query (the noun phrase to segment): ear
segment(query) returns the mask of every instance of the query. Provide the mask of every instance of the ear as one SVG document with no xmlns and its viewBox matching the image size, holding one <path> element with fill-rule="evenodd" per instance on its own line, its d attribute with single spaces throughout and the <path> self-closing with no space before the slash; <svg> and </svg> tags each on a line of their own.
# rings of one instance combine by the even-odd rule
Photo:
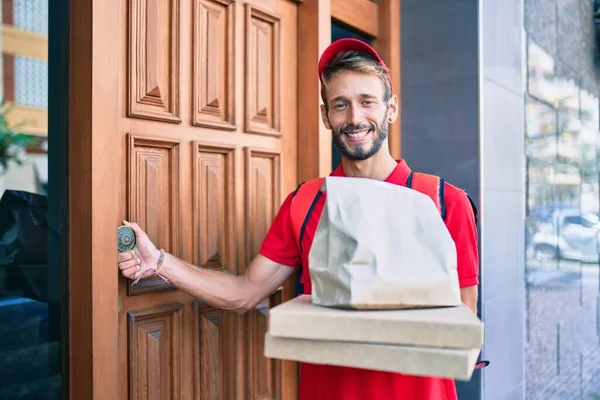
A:
<svg viewBox="0 0 600 400">
<path fill-rule="evenodd" d="M 332 129 L 327 115 L 327 111 L 326 107 L 322 104 L 320 106 L 322 120 L 324 124 L 325 127 L 330 130 Z"/>
<path fill-rule="evenodd" d="M 391 123 L 395 122 L 398 116 L 399 111 L 399 107 L 397 95 L 393 95 L 388 101 L 387 105 L 388 107 L 388 122 Z"/>
</svg>

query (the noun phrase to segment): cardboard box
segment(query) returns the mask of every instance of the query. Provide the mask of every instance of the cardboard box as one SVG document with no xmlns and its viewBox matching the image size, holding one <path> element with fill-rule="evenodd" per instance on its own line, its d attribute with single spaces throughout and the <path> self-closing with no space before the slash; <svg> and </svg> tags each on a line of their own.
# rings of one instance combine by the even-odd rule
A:
<svg viewBox="0 0 600 400">
<path fill-rule="evenodd" d="M 273 308 L 269 312 L 269 333 L 272 337 L 350 342 L 367 342 L 383 344 L 396 344 L 457 349 L 481 349 L 483 342 L 483 323 L 465 305 L 441 308 L 376 311 L 337 309 L 315 305 L 311 302 L 311 295 L 302 295 Z"/>
<path fill-rule="evenodd" d="M 320 364 L 325 364 L 394 372 L 410 375 L 443 377 L 466 381 L 470 379 L 479 354 L 479 349 L 454 349 L 428 348 L 411 346 L 318 340 L 298 339 L 275 337 L 267 333 L 265 339 L 265 357 Z"/>
</svg>

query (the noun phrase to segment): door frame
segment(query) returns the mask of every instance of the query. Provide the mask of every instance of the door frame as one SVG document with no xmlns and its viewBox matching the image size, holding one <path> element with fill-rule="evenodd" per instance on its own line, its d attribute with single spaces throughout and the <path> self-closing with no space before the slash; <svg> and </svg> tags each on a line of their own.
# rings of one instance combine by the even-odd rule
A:
<svg viewBox="0 0 600 400">
<path fill-rule="evenodd" d="M 49 1 L 48 14 L 48 90 L 49 98 L 47 111 L 48 159 L 48 213 L 47 224 L 52 234 L 48 235 L 48 263 L 50 283 L 49 287 L 60 292 L 60 334 L 61 398 L 69 399 L 70 366 L 69 357 L 70 352 L 69 309 L 69 264 L 69 163 L 70 159 L 69 148 L 69 69 L 70 59 L 69 33 L 70 25 L 68 21 L 70 0 Z"/>
<path fill-rule="evenodd" d="M 121 224 L 117 210 L 119 188 L 113 183 L 122 166 L 119 162 L 109 162 L 111 145 L 118 137 L 118 107 L 115 98 L 119 92 L 120 73 L 119 68 L 119 47 L 112 44 L 119 39 L 120 19 L 114 17 L 115 10 L 121 10 L 121 0 L 59 0 L 68 26 L 63 32 L 61 51 L 66 51 L 70 67 L 68 71 L 67 99 L 59 110 L 64 122 L 50 123 L 51 129 L 68 129 L 69 160 L 68 227 L 69 290 L 68 295 L 68 380 L 70 399 L 117 399 L 119 392 L 118 368 L 114 365 L 118 358 L 118 289 L 119 275 L 116 270 L 116 227 Z M 392 69 L 393 91 L 400 97 L 400 0 L 378 0 L 377 4 L 369 0 L 288 0 L 298 3 L 298 112 L 299 117 L 298 141 L 298 182 L 315 177 L 328 175 L 331 170 L 331 134 L 322 124 L 320 114 L 320 86 L 317 74 L 317 64 L 320 54 L 330 42 L 332 17 L 358 30 L 374 36 L 373 28 L 364 24 L 365 15 L 344 14 L 348 2 L 370 12 L 369 18 L 380 27 L 373 44 Z M 389 143 L 393 157 L 400 158 L 400 120 L 390 127 Z"/>
</svg>

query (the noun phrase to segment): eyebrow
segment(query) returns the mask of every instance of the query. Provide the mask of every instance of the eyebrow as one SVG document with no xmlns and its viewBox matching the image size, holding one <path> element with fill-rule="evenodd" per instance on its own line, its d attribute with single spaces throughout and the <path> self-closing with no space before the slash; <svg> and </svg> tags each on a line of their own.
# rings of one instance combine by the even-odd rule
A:
<svg viewBox="0 0 600 400">
<path fill-rule="evenodd" d="M 339 101 L 346 101 L 349 99 L 345 96 L 341 95 L 330 100 L 330 103 L 333 103 Z M 371 94 L 366 94 L 364 93 L 359 95 L 359 97 L 364 98 L 376 99 L 376 96 Z"/>
</svg>

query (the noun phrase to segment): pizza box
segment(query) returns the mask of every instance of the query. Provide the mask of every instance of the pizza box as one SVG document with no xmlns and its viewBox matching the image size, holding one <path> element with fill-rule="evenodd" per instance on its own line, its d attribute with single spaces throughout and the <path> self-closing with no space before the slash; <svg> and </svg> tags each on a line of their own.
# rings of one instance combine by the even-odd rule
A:
<svg viewBox="0 0 600 400">
<path fill-rule="evenodd" d="M 267 333 L 265 338 L 264 354 L 266 358 L 288 360 L 308 363 L 333 365 L 399 373 L 409 375 L 447 378 L 467 381 L 471 378 L 479 353 L 479 349 L 459 349 L 429 348 L 417 346 L 382 344 L 325 340 L 313 340 L 276 337 Z"/>
<path fill-rule="evenodd" d="M 465 305 L 450 307 L 392 310 L 356 310 L 325 307 L 313 304 L 310 295 L 301 295 L 269 310 L 268 329 L 270 336 L 278 338 L 299 339 L 345 342 L 370 342 L 380 344 L 406 345 L 468 350 L 464 355 L 471 354 L 472 349 L 481 349 L 483 342 L 483 322 Z"/>
</svg>

